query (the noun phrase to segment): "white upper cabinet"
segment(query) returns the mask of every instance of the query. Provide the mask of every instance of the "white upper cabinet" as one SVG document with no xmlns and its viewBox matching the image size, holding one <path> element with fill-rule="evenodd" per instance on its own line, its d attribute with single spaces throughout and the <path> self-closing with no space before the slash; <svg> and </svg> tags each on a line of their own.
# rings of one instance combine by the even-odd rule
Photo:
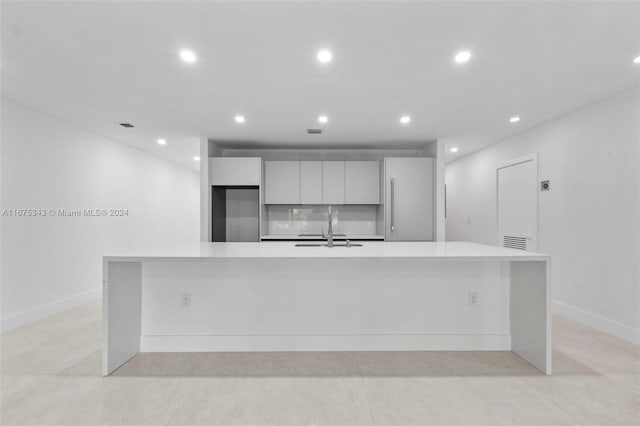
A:
<svg viewBox="0 0 640 426">
<path fill-rule="evenodd" d="M 261 183 L 261 168 L 262 162 L 260 157 L 211 157 L 209 161 L 210 185 L 223 186 L 259 186 Z"/>
<path fill-rule="evenodd" d="M 377 161 L 264 161 L 264 204 L 318 204 L 333 204 L 337 205 L 346 204 L 366 204 L 375 205 L 381 203 L 381 163 Z"/>
<path fill-rule="evenodd" d="M 265 161 L 264 166 L 265 182 L 264 187 L 265 191 L 264 200 L 264 204 L 300 204 L 300 161 Z"/>
<path fill-rule="evenodd" d="M 300 204 L 322 204 L 323 202 L 322 196 L 323 180 L 323 170 L 322 161 L 300 161 Z"/>
<path fill-rule="evenodd" d="M 322 190 L 322 204 L 345 204 L 345 161 L 322 161 L 322 168 L 323 181 Z"/>
<path fill-rule="evenodd" d="M 380 179 L 381 163 L 378 161 L 347 161 L 345 164 L 345 190 L 344 199 L 345 204 L 380 204 L 380 196 L 381 192 L 380 185 L 381 177 Z"/>
</svg>

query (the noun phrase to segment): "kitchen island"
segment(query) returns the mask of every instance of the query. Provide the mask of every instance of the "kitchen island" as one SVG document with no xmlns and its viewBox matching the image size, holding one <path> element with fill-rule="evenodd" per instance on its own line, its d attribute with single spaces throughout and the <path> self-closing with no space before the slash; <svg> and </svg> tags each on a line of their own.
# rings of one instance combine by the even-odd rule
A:
<svg viewBox="0 0 640 426">
<path fill-rule="evenodd" d="M 551 374 L 551 360 L 549 256 L 525 251 L 461 242 L 365 242 L 362 247 L 296 247 L 294 242 L 265 242 L 261 243 L 199 243 L 183 247 L 105 256 L 103 286 L 103 374 L 108 375 L 139 352 L 427 350 L 511 350 L 546 374 Z"/>
</svg>

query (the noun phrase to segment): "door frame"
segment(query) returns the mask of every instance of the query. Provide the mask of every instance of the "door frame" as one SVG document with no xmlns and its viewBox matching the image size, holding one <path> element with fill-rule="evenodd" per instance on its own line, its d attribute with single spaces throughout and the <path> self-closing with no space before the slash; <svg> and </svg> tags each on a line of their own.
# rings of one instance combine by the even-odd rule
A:
<svg viewBox="0 0 640 426">
<path fill-rule="evenodd" d="M 496 202 L 495 206 L 496 212 L 496 245 L 502 247 L 500 239 L 500 230 L 499 225 L 500 221 L 499 212 L 499 171 L 504 168 L 531 161 L 533 162 L 535 173 L 535 185 L 534 190 L 536 195 L 534 200 L 536 213 L 535 216 L 534 232 L 533 232 L 536 243 L 536 251 L 539 250 L 538 228 L 539 220 L 539 203 L 538 180 L 539 176 L 538 161 L 538 156 L 537 151 L 533 153 L 529 154 L 501 162 L 497 165 L 495 178 L 496 198 Z"/>
</svg>

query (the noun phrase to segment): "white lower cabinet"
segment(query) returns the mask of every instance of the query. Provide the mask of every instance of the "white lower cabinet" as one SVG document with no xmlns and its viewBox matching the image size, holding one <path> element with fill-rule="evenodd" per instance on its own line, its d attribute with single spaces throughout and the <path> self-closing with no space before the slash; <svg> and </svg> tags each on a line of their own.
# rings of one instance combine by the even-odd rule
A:
<svg viewBox="0 0 640 426">
<path fill-rule="evenodd" d="M 300 204 L 300 161 L 265 161 L 264 166 L 264 181 L 265 183 L 264 204 Z"/>
</svg>

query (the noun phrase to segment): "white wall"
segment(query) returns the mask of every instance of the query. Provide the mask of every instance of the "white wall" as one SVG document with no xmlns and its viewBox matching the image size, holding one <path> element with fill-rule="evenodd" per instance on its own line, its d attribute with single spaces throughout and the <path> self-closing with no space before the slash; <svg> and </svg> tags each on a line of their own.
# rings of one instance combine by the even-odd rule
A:
<svg viewBox="0 0 640 426">
<path fill-rule="evenodd" d="M 565 116 L 513 138 L 491 146 L 449 164 L 446 170 L 447 198 L 447 239 L 497 244 L 496 207 L 496 167 L 498 163 L 534 152 L 538 153 L 539 180 L 551 180 L 550 192 L 539 192 L 539 212 L 538 251 L 551 254 L 553 258 L 552 276 L 554 308 L 561 313 L 640 345 L 640 207 L 640 91 L 635 89 Z"/>
<path fill-rule="evenodd" d="M 3 99 L 2 103 L 1 156 L 1 209 L 31 208 L 76 209 L 117 208 L 128 209 L 128 217 L 1 217 L 1 307 L 2 329 L 7 330 L 98 296 L 102 279 L 102 254 L 117 253 L 120 249 L 158 244 L 169 245 L 199 241 L 199 179 L 197 173 L 136 149 L 91 133 Z"/>
</svg>

